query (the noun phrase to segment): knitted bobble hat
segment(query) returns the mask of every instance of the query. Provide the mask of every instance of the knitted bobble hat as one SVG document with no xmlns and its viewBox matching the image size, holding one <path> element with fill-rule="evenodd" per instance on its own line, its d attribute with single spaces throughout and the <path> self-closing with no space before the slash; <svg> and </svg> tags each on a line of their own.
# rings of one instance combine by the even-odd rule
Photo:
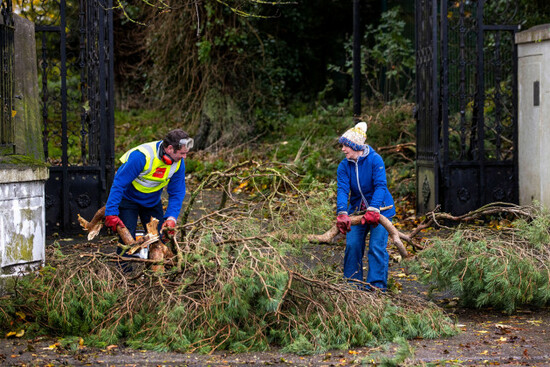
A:
<svg viewBox="0 0 550 367">
<path fill-rule="evenodd" d="M 366 148 L 365 142 L 366 138 L 367 126 L 366 122 L 359 122 L 352 128 L 346 131 L 339 139 L 339 143 L 347 146 L 356 151 L 360 151 Z"/>
</svg>

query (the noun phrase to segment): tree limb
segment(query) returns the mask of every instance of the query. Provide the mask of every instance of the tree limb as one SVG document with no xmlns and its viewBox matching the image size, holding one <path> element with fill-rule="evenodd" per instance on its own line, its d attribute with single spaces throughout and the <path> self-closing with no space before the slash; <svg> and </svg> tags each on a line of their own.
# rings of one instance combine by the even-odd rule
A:
<svg viewBox="0 0 550 367">
<path fill-rule="evenodd" d="M 270 234 L 271 236 L 286 240 L 301 240 L 305 238 L 310 242 L 317 243 L 331 243 L 336 235 L 339 233 L 338 229 L 335 224 L 326 232 L 320 235 L 308 234 L 310 235 L 294 234 L 289 234 L 282 232 L 275 232 Z M 399 232 L 391 222 L 391 221 L 382 215 L 381 214 L 379 223 L 388 231 L 389 237 L 402 257 L 405 258 L 409 257 L 410 255 L 403 244 L 401 238 L 405 239 L 408 242 L 412 243 L 410 237 Z M 357 225 L 361 224 L 362 215 L 358 215 L 356 216 L 351 216 L 351 225 Z"/>
</svg>

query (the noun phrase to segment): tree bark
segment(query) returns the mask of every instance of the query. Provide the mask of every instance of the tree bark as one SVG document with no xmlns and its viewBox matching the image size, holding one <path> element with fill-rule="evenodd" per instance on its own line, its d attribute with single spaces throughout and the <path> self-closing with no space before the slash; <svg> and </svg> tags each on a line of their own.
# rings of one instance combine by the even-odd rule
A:
<svg viewBox="0 0 550 367">
<path fill-rule="evenodd" d="M 105 205 L 96 212 L 94 216 L 90 222 L 87 221 L 78 214 L 78 220 L 81 226 L 84 230 L 88 232 L 87 240 L 91 240 L 97 236 L 103 226 L 105 215 Z M 128 246 L 133 246 L 136 242 L 126 227 L 117 226 L 117 232 L 121 238 L 123 243 Z"/>
<path fill-rule="evenodd" d="M 160 240 L 159 234 L 157 229 L 159 220 L 152 217 L 146 226 L 147 234 L 137 241 L 135 240 L 126 227 L 118 226 L 117 231 L 124 246 L 121 246 L 127 254 L 133 254 L 145 247 L 149 246 L 148 259 L 157 260 L 169 259 L 174 256 L 173 252 Z M 88 222 L 78 214 L 78 219 L 81 226 L 85 231 L 88 231 L 88 240 L 91 240 L 98 235 L 103 225 L 105 214 L 105 205 L 95 213 L 92 220 Z M 160 271 L 164 270 L 164 265 L 157 265 L 151 267 L 153 271 Z"/>
<path fill-rule="evenodd" d="M 327 231 L 321 235 L 309 234 L 310 235 L 302 234 L 288 234 L 285 232 L 273 232 L 269 234 L 272 236 L 283 240 L 294 241 L 298 241 L 304 239 L 304 238 L 313 243 L 332 243 L 334 238 L 338 235 L 339 231 L 336 225 L 334 225 Z M 411 257 L 406 248 L 401 240 L 401 238 L 412 244 L 410 237 L 399 232 L 393 225 L 390 220 L 382 215 L 380 215 L 379 225 L 381 225 L 389 232 L 389 237 L 394 245 L 395 245 L 400 255 L 404 258 Z M 360 225 L 362 216 L 358 215 L 356 216 L 351 216 L 351 225 Z"/>
</svg>

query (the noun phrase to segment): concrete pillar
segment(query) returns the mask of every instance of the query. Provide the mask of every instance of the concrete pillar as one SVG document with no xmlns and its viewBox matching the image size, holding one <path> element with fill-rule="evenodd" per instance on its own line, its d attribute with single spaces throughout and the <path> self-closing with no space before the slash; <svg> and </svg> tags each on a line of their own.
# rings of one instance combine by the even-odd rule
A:
<svg viewBox="0 0 550 367">
<path fill-rule="evenodd" d="M 45 182 L 49 175 L 48 167 L 37 167 L 33 168 L 23 167 L 18 168 L 8 167 L 0 167 L 0 278 L 25 272 L 42 265 L 45 259 L 45 235 L 46 231 L 45 224 Z"/>
<path fill-rule="evenodd" d="M 550 209 L 550 23 L 534 27 L 516 34 L 515 40 L 518 47 L 518 136 L 519 193 L 519 200 L 521 205 L 530 205 L 533 201 L 537 201 Z"/>
</svg>

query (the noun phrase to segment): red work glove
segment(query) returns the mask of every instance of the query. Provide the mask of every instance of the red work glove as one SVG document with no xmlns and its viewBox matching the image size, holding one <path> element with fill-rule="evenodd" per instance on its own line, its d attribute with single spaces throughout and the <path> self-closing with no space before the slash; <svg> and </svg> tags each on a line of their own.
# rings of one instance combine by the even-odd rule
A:
<svg viewBox="0 0 550 367">
<path fill-rule="evenodd" d="M 337 227 L 340 232 L 340 233 L 345 234 L 351 230 L 351 222 L 350 217 L 346 214 L 341 214 L 337 216 Z"/>
<path fill-rule="evenodd" d="M 111 216 L 106 216 L 104 222 L 107 227 L 112 229 L 115 232 L 117 232 L 117 227 L 119 226 L 123 228 L 125 228 L 125 226 L 121 219 L 118 216 L 114 215 L 109 215 Z"/>
<path fill-rule="evenodd" d="M 379 222 L 380 216 L 380 215 L 377 211 L 371 210 L 367 210 L 367 211 L 363 216 L 361 220 L 361 225 L 367 224 L 371 225 L 373 228 L 377 226 Z"/>
<path fill-rule="evenodd" d="M 161 230 L 161 232 L 166 232 L 166 234 L 172 236 L 175 234 L 176 220 L 174 217 L 168 217 L 164 222 L 162 225 Z"/>
</svg>

